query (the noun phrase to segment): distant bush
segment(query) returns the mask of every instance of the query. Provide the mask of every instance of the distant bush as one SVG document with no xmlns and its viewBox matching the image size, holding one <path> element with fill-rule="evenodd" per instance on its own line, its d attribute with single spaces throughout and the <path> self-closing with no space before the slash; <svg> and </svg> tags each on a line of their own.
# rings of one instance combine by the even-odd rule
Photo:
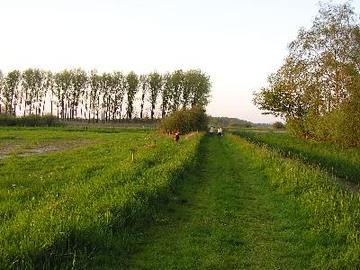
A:
<svg viewBox="0 0 360 270">
<path fill-rule="evenodd" d="M 289 133 L 294 136 L 301 138 L 310 138 L 311 136 L 311 132 L 307 129 L 306 125 L 302 119 L 296 118 L 290 118 L 290 117 L 286 119 L 286 128 Z"/>
<path fill-rule="evenodd" d="M 209 123 L 211 126 L 227 128 L 248 128 L 253 126 L 254 124 L 251 122 L 244 120 L 236 118 L 222 117 L 215 117 L 209 116 Z"/>
<path fill-rule="evenodd" d="M 251 128 L 253 125 L 249 122 L 245 122 L 244 120 L 244 123 L 239 123 L 233 122 L 228 125 L 229 128 Z M 223 126 L 221 125 L 214 125 L 217 126 Z"/>
<path fill-rule="evenodd" d="M 36 115 L 30 115 L 21 117 L 17 117 L 10 115 L 0 115 L 0 126 L 26 126 L 30 127 L 45 126 L 49 127 L 52 126 L 56 126 L 60 125 L 59 119 L 57 117 L 49 115 L 40 116 Z"/>
<path fill-rule="evenodd" d="M 188 133 L 193 131 L 197 131 L 206 130 L 208 126 L 208 118 L 205 112 L 202 108 L 194 107 L 194 108 L 177 111 L 173 113 L 167 117 L 162 120 L 160 124 L 160 129 L 165 132 L 174 132 L 178 131 L 181 133 Z"/>
<path fill-rule="evenodd" d="M 13 116 L 6 115 L 2 114 L 0 114 L 0 126 L 15 126 L 16 124 L 16 118 Z"/>
<path fill-rule="evenodd" d="M 285 126 L 282 122 L 276 121 L 278 122 L 274 122 L 272 125 L 273 128 L 276 129 L 284 129 L 285 127 Z"/>
</svg>

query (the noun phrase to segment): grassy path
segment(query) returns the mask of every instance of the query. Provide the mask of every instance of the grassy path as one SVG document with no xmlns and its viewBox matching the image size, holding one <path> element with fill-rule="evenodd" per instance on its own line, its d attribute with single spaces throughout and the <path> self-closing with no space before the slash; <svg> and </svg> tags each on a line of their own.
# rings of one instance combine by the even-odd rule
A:
<svg viewBox="0 0 360 270">
<path fill-rule="evenodd" d="M 176 196 L 155 216 L 155 223 L 138 236 L 137 245 L 125 267 L 132 269 L 305 269 L 309 267 L 310 259 L 316 247 L 315 240 L 309 237 L 306 221 L 297 211 L 297 205 L 291 200 L 272 189 L 260 171 L 252 165 L 251 159 L 252 153 L 240 144 L 226 138 L 219 138 L 213 137 L 204 139 L 201 151 L 201 160 L 199 169 L 187 177 L 177 190 Z"/>
</svg>

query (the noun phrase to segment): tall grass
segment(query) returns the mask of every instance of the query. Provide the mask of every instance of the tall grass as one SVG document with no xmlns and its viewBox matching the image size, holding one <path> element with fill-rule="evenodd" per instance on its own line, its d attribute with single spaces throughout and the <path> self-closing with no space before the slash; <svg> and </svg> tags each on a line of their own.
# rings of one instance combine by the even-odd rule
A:
<svg viewBox="0 0 360 270">
<path fill-rule="evenodd" d="M 265 174 L 266 178 L 277 190 L 288 195 L 298 201 L 300 205 L 299 210 L 308 216 L 312 225 L 312 232 L 318 236 L 321 236 L 322 244 L 325 248 L 320 253 L 314 254 L 312 261 L 313 268 L 318 269 L 359 269 L 360 265 L 360 194 L 346 191 L 336 182 L 331 180 L 328 175 L 316 168 L 308 166 L 300 161 L 283 158 L 279 153 L 268 148 L 251 144 L 236 136 L 231 136 L 230 139 L 237 144 L 238 147 L 250 153 L 252 157 L 252 161 L 257 167 L 257 169 Z"/>
<path fill-rule="evenodd" d="M 252 142 L 269 147 L 276 150 L 284 156 L 288 157 L 297 158 L 309 164 L 313 164 L 321 167 L 333 175 L 343 178 L 358 184 L 360 183 L 360 148 L 346 148 L 335 144 L 323 143 L 295 138 L 286 133 L 262 132 L 247 130 L 238 130 L 233 133 Z"/>
<path fill-rule="evenodd" d="M 143 218 L 149 206 L 167 194 L 173 184 L 187 167 L 194 166 L 201 134 L 175 144 L 167 137 L 155 137 L 153 133 L 100 133 L 103 142 L 83 148 L 63 152 L 25 158 L 13 157 L 3 161 L 0 177 L 0 214 L 2 218 L 0 224 L 0 268 L 34 269 L 51 268 L 62 265 L 66 268 L 72 265 L 78 253 L 86 253 L 105 244 L 115 230 L 119 231 L 134 220 Z M 135 161 L 131 159 L 130 151 L 135 151 Z"/>
</svg>

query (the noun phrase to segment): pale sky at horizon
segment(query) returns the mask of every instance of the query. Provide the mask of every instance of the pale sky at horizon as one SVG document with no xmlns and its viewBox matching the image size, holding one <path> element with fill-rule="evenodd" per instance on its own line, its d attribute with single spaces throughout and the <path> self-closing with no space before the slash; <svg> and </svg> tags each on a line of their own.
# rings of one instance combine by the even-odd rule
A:
<svg viewBox="0 0 360 270">
<path fill-rule="evenodd" d="M 207 109 L 210 115 L 235 117 L 256 122 L 273 122 L 275 117 L 263 115 L 252 103 L 252 92 L 265 85 L 267 76 L 279 67 L 287 53 L 287 44 L 295 38 L 300 27 L 309 27 L 319 8 L 318 0 L 289 1 L 283 0 L 224 0 L 220 1 L 192 0 L 118 0 L 71 0 L 0 0 L 0 18 L 1 30 L 0 53 L 0 69 L 4 72 L 14 69 L 39 68 L 55 71 L 67 68 L 81 67 L 86 70 L 96 69 L 100 71 L 109 71 L 118 70 L 126 72 L 133 70 L 140 74 L 156 70 L 160 72 L 172 71 L 176 69 L 200 69 L 211 76 L 212 86 L 212 97 Z M 352 4 L 358 14 L 360 9 L 360 0 L 353 0 Z M 332 2 L 344 2 L 340 0 Z"/>
</svg>

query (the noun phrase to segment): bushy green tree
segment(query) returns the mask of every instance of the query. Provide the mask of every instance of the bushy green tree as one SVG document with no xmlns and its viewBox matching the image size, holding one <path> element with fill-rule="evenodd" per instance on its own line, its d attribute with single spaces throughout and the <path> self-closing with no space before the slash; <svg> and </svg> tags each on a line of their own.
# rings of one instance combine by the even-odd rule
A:
<svg viewBox="0 0 360 270">
<path fill-rule="evenodd" d="M 43 95 L 41 109 L 41 115 L 44 115 L 45 113 L 45 106 L 46 100 L 50 101 L 50 115 L 53 116 L 53 104 L 54 86 L 54 82 L 53 73 L 49 71 L 42 71 L 43 82 L 41 86 L 42 87 L 42 91 L 41 89 Z"/>
<path fill-rule="evenodd" d="M 282 122 L 276 121 L 278 122 L 274 122 L 272 125 L 273 128 L 276 129 L 284 129 L 285 127 L 285 126 Z"/>
<path fill-rule="evenodd" d="M 161 101 L 161 117 L 164 118 L 170 109 L 171 103 L 170 105 L 171 100 L 172 88 L 172 82 L 170 73 L 166 73 L 163 77 L 163 85 L 161 93 L 162 100 Z"/>
<path fill-rule="evenodd" d="M 114 120 L 118 118 L 121 118 L 122 109 L 124 96 L 126 88 L 126 81 L 124 75 L 120 72 L 113 72 L 112 76 L 111 93 L 111 101 L 112 115 L 112 119 Z"/>
<path fill-rule="evenodd" d="M 9 72 L 4 79 L 3 96 L 3 100 L 5 104 L 5 110 L 6 114 L 12 115 L 16 115 L 16 107 L 20 94 L 21 94 L 19 90 L 19 85 L 21 81 L 21 75 L 20 71 L 16 70 L 12 70 L 14 71 Z"/>
<path fill-rule="evenodd" d="M 184 72 L 181 70 L 176 70 L 167 78 L 168 80 L 167 84 L 169 85 L 170 91 L 170 99 L 171 103 L 170 108 L 172 112 L 179 110 L 181 103 L 181 99 L 184 87 Z"/>
<path fill-rule="evenodd" d="M 56 73 L 54 77 L 54 86 L 55 90 L 54 93 L 57 99 L 57 108 L 58 118 L 60 115 L 60 118 L 65 119 L 68 117 L 67 112 L 69 99 L 69 95 L 70 89 L 72 85 L 72 75 L 71 71 L 67 70 L 63 70 L 63 71 Z"/>
<path fill-rule="evenodd" d="M 359 20 L 349 3 L 341 4 L 321 4 L 319 14 L 315 19 L 310 29 L 301 29 L 296 40 L 289 44 L 289 54 L 285 62 L 279 70 L 268 77 L 268 85 L 255 94 L 254 101 L 257 106 L 266 113 L 284 117 L 287 122 L 287 126 L 294 134 L 306 137 L 314 137 L 320 139 L 338 141 L 346 144 L 350 141 L 342 136 L 349 129 L 340 128 L 340 123 L 345 121 L 348 125 L 357 126 L 360 130 L 360 122 L 357 122 L 357 116 L 356 106 L 358 97 L 353 92 L 358 90 L 353 90 L 360 71 L 359 65 L 360 55 Z M 353 107 L 346 104 L 353 104 Z"/>
<path fill-rule="evenodd" d="M 103 73 L 101 76 L 100 91 L 102 98 L 101 105 L 104 118 L 105 116 L 105 121 L 109 120 L 109 116 L 111 103 L 112 81 L 112 77 L 110 73 Z"/>
<path fill-rule="evenodd" d="M 155 72 L 148 74 L 149 90 L 150 94 L 149 98 L 151 107 L 150 114 L 150 118 L 153 119 L 155 114 L 155 109 L 157 101 L 158 95 L 160 94 L 162 87 L 162 77 L 159 73 Z"/>
<path fill-rule="evenodd" d="M 124 75 L 120 72 L 116 72 L 99 74 L 95 69 L 89 73 L 81 69 L 64 70 L 54 73 L 33 68 L 20 72 L 16 70 L 7 73 L 4 77 L 0 71 L 0 113 L 14 114 L 19 111 L 24 115 L 34 114 L 45 115 L 46 102 L 50 102 L 50 114 L 54 115 L 54 106 L 57 106 L 57 117 L 64 119 L 74 119 L 113 120 L 122 119 L 123 105 L 126 104 L 125 112 L 128 119 L 134 118 L 134 104 L 137 104 L 136 96 L 140 89 L 140 118 L 144 118 L 144 111 L 146 107 L 150 107 L 150 116 L 152 120 L 158 113 L 164 118 L 169 112 L 173 112 L 182 107 L 187 108 L 198 106 L 205 107 L 209 100 L 210 82 L 209 77 L 199 70 L 192 70 L 185 72 L 178 70 L 163 75 L 156 72 L 139 76 L 134 72 Z M 125 95 L 127 99 L 124 103 Z"/>
<path fill-rule="evenodd" d="M 172 113 L 168 116 L 162 119 L 160 126 L 162 131 L 167 133 L 172 132 L 179 132 L 185 134 L 194 131 L 202 131 L 207 129 L 208 125 L 208 118 L 206 114 L 204 109 L 200 107 L 195 107 L 188 109 L 182 109 L 178 111 Z"/>
<path fill-rule="evenodd" d="M 70 110 L 70 118 L 72 119 L 77 118 L 78 107 L 80 101 L 83 97 L 88 83 L 88 78 L 87 74 L 84 70 L 80 69 L 75 69 L 70 71 L 71 73 L 71 87 L 69 88 Z"/>
<path fill-rule="evenodd" d="M 149 83 L 148 76 L 146 75 L 142 75 L 139 77 L 139 81 L 141 90 L 141 95 L 140 112 L 140 119 L 143 119 L 143 115 L 144 111 L 145 100 L 149 90 Z"/>
<path fill-rule="evenodd" d="M 30 114 L 34 114 L 34 110 L 36 115 L 40 114 L 41 110 L 41 105 L 46 94 L 45 90 L 43 86 L 45 79 L 44 72 L 38 69 L 26 69 L 22 74 L 22 93 L 20 101 L 20 107 L 24 102 L 24 109 L 23 113 L 25 116 L 27 111 L 29 115 Z"/>
<path fill-rule="evenodd" d="M 138 91 L 139 82 L 139 78 L 137 74 L 133 71 L 129 73 L 126 78 L 126 84 L 127 104 L 127 118 L 132 120 L 134 108 L 133 103 L 134 105 L 134 100 L 135 96 Z"/>
<path fill-rule="evenodd" d="M 100 99 L 100 95 L 102 79 L 101 77 L 96 70 L 92 70 L 91 72 L 89 81 L 90 87 L 88 91 L 89 101 L 89 113 L 88 111 L 89 116 L 88 119 L 99 120 Z"/>
</svg>

